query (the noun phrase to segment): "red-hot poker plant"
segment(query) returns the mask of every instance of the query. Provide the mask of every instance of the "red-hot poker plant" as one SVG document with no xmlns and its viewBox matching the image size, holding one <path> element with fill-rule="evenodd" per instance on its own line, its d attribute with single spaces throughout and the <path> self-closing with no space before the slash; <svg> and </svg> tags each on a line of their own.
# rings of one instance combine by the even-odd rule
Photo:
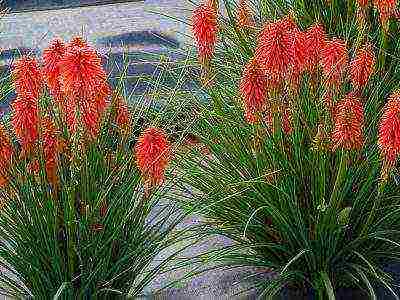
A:
<svg viewBox="0 0 400 300">
<path fill-rule="evenodd" d="M 221 265 L 251 266 L 257 270 L 247 277 L 261 297 L 271 297 L 286 289 L 308 290 L 320 299 L 334 299 L 345 288 L 359 289 L 372 298 L 376 297 L 377 288 L 382 287 L 387 290 L 386 298 L 399 299 L 394 278 L 385 266 L 400 261 L 400 203 L 397 168 L 399 127 L 398 106 L 399 93 L 396 89 L 400 81 L 395 61 L 400 49 L 393 38 L 397 28 L 392 1 L 254 1 L 252 7 L 261 9 L 251 13 L 258 18 L 254 30 L 249 32 L 237 25 L 235 5 L 230 1 L 223 1 L 227 14 L 217 16 L 220 30 L 213 63 L 214 85 L 201 89 L 209 102 L 200 101 L 198 111 L 202 111 L 204 118 L 197 123 L 196 133 L 210 153 L 204 155 L 196 149 L 184 158 L 182 167 L 184 182 L 193 188 L 194 198 L 184 204 L 199 208 L 208 221 L 198 230 L 227 236 L 234 241 L 234 246 L 206 254 L 207 259 Z M 365 12 L 362 27 L 357 16 L 362 7 Z"/>
<path fill-rule="evenodd" d="M 148 108 L 138 106 L 134 116 L 119 91 L 120 84 L 114 93 L 107 82 L 107 77 L 97 51 L 80 38 L 76 38 L 66 44 L 60 40 L 54 40 L 44 52 L 42 60 L 24 56 L 16 60 L 12 72 L 17 97 L 11 104 L 11 123 L 2 118 L 0 129 L 0 197 L 1 201 L 0 228 L 0 255 L 2 271 L 0 278 L 2 293 L 23 298 L 30 297 L 42 299 L 58 298 L 67 299 L 133 297 L 141 294 L 144 288 L 169 262 L 174 255 L 170 254 L 155 263 L 154 258 L 163 250 L 183 238 L 182 233 L 172 232 L 183 216 L 172 203 L 167 206 L 160 202 L 170 189 L 172 182 L 164 179 L 171 158 L 172 144 L 166 133 L 148 120 L 143 124 L 138 123 L 145 115 Z"/>
</svg>

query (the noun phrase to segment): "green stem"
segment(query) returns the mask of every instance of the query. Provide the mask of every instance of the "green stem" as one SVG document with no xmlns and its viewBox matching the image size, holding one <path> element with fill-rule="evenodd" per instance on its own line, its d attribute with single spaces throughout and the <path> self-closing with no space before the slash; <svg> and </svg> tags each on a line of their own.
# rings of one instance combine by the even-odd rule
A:
<svg viewBox="0 0 400 300">
<path fill-rule="evenodd" d="M 380 183 L 378 187 L 378 192 L 377 199 L 374 203 L 370 213 L 368 216 L 367 220 L 361 232 L 360 236 L 366 236 L 367 234 L 368 229 L 372 223 L 376 215 L 376 213 L 382 199 L 382 196 L 384 188 L 386 184 L 386 180 L 385 182 Z"/>
<path fill-rule="evenodd" d="M 336 178 L 334 187 L 331 195 L 330 202 L 329 201 L 330 205 L 334 212 L 338 208 L 340 203 L 339 198 L 339 189 L 343 182 L 343 178 L 345 177 L 348 157 L 347 153 L 344 149 L 341 153 L 340 162 Z"/>
<path fill-rule="evenodd" d="M 382 34 L 382 41 L 381 39 L 382 46 L 379 51 L 379 56 L 378 61 L 379 59 L 379 68 L 382 70 L 384 70 L 385 63 L 386 57 L 386 53 L 388 46 L 388 37 L 387 30 L 384 28 L 383 27 Z"/>
</svg>

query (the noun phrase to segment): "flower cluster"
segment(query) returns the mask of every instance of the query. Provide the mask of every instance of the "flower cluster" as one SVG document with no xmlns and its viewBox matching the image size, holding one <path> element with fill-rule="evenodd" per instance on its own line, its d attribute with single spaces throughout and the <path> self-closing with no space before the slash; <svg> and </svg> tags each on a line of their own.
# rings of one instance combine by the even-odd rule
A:
<svg viewBox="0 0 400 300">
<path fill-rule="evenodd" d="M 291 123 L 293 107 L 289 98 L 297 94 L 303 74 L 308 73 L 312 79 L 318 75 L 320 70 L 322 77 L 321 83 L 326 91 L 324 99 L 330 101 L 324 101 L 326 109 L 332 117 L 333 129 L 331 137 L 332 149 L 360 149 L 363 143 L 363 105 L 360 99 L 363 90 L 374 71 L 375 59 L 371 46 L 368 44 L 360 48 L 351 62 L 349 52 L 345 41 L 337 38 L 328 39 L 321 24 L 315 24 L 303 32 L 290 16 L 271 22 L 267 23 L 260 32 L 254 56 L 244 68 L 239 91 L 244 103 L 246 120 L 251 123 L 261 120 L 257 115 L 264 114 L 266 123 L 274 130 L 274 119 L 280 118 L 281 126 L 284 133 L 289 134 L 294 130 Z M 355 89 L 338 103 L 334 101 L 345 81 L 350 81 Z"/>
<path fill-rule="evenodd" d="M 383 27 L 385 28 L 387 27 L 387 23 L 389 19 L 393 14 L 397 5 L 397 0 L 373 0 L 373 4 L 379 12 L 381 22 Z"/>
<path fill-rule="evenodd" d="M 206 1 L 198 6 L 193 12 L 192 21 L 192 29 L 193 33 L 197 46 L 199 58 L 200 63 L 204 65 L 208 65 L 214 53 L 217 36 L 218 29 L 217 16 L 217 11 L 215 6 L 212 1 Z"/>
<path fill-rule="evenodd" d="M 378 134 L 378 143 L 382 156 L 387 163 L 391 165 L 394 165 L 400 153 L 400 91 L 397 91 L 390 96 L 385 106 L 383 115 L 380 122 Z"/>
<path fill-rule="evenodd" d="M 370 76 L 374 71 L 375 64 L 376 62 L 374 54 L 373 56 L 372 46 L 368 44 L 362 48 L 358 50 L 357 54 L 350 64 L 350 79 L 353 86 L 356 91 L 360 91 L 366 86 Z"/>
<path fill-rule="evenodd" d="M 145 181 L 150 187 L 161 183 L 164 181 L 164 176 L 165 170 L 168 164 L 171 151 L 171 147 L 166 137 L 166 134 L 162 129 L 151 127 L 146 129 L 139 138 L 135 148 L 135 152 L 137 164 L 144 177 Z"/>
<path fill-rule="evenodd" d="M 332 135 L 333 149 L 337 149 L 340 148 L 348 150 L 358 150 L 362 148 L 363 140 L 363 129 L 364 119 L 363 106 L 360 100 L 353 94 L 348 94 L 344 99 L 337 104 L 336 109 L 337 111 L 335 115 L 334 129 Z"/>
<path fill-rule="evenodd" d="M 63 151 L 72 152 L 68 147 L 74 143 L 66 141 L 77 132 L 81 132 L 79 144 L 94 143 L 99 135 L 101 123 L 106 115 L 106 111 L 113 111 L 112 115 L 116 125 L 124 135 L 129 134 L 131 117 L 125 100 L 120 96 L 115 94 L 107 82 L 107 75 L 102 65 L 101 59 L 95 49 L 89 45 L 80 37 L 76 37 L 66 44 L 61 39 L 54 39 L 43 53 L 42 62 L 33 57 L 23 56 L 15 62 L 12 72 L 17 96 L 11 105 L 11 125 L 21 149 L 19 159 L 27 160 L 29 170 L 37 174 L 39 170 L 41 158 L 43 159 L 48 182 L 55 188 L 59 182 L 57 173 L 59 162 L 59 158 Z M 150 128 L 143 134 L 135 148 L 138 166 L 146 180 L 150 181 L 152 185 L 161 183 L 169 160 L 169 144 L 164 134 L 160 129 Z M 0 184 L 7 183 L 7 174 L 14 151 L 9 136 L 4 128 L 0 126 L 0 151 L 1 165 Z M 46 87 L 52 101 L 47 100 Z"/>
</svg>

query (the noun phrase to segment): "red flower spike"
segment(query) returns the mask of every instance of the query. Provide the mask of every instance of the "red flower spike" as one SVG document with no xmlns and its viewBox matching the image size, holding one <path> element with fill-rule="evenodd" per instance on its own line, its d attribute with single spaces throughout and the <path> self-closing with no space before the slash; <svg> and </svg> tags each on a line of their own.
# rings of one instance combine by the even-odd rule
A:
<svg viewBox="0 0 400 300">
<path fill-rule="evenodd" d="M 363 138 L 364 115 L 362 103 L 353 93 L 350 93 L 336 105 L 336 112 L 334 120 L 334 127 L 332 135 L 333 151 L 339 148 L 349 150 L 358 150 L 362 148 L 364 137 Z"/>
<path fill-rule="evenodd" d="M 305 58 L 306 69 L 311 72 L 315 72 L 316 69 L 319 64 L 322 50 L 325 46 L 326 39 L 326 35 L 324 29 L 322 25 L 317 23 L 307 30 L 305 34 L 305 42 L 306 60 Z"/>
<path fill-rule="evenodd" d="M 106 74 L 101 64 L 101 60 L 96 53 L 91 47 L 81 47 L 83 48 L 73 47 L 66 52 L 59 65 L 61 74 L 60 79 L 62 90 L 68 99 L 76 100 L 78 97 L 86 101 L 93 98 L 103 87 L 106 80 Z"/>
<path fill-rule="evenodd" d="M 375 7 L 379 12 L 382 26 L 386 28 L 387 24 L 387 22 L 394 12 L 396 8 L 397 4 L 397 0 L 373 0 L 373 4 Z"/>
<path fill-rule="evenodd" d="M 36 59 L 28 56 L 23 56 L 16 61 L 13 67 L 12 74 L 14 78 L 16 94 L 23 97 L 26 95 L 31 98 L 37 100 L 42 92 L 44 84 L 42 74 L 40 68 Z"/>
<path fill-rule="evenodd" d="M 288 33 L 290 37 L 291 41 L 288 51 L 290 59 L 289 67 L 288 72 L 288 79 L 294 89 L 297 89 L 300 83 L 300 78 L 301 74 L 305 71 L 305 65 L 307 57 L 306 46 L 305 41 L 306 43 L 306 37 L 305 32 L 300 31 L 297 27 Z"/>
<path fill-rule="evenodd" d="M 289 50 L 292 42 L 291 37 L 289 33 L 293 30 L 297 28 L 297 26 L 290 17 L 286 17 L 277 21 L 266 24 L 259 35 L 257 47 L 255 52 L 256 58 L 260 66 L 268 77 L 267 79 L 272 87 L 277 87 L 285 77 L 289 65 L 291 61 L 291 55 Z"/>
<path fill-rule="evenodd" d="M 214 53 L 215 46 L 217 39 L 218 26 L 217 19 L 217 12 L 211 3 L 205 3 L 199 5 L 194 11 L 192 17 L 192 31 L 196 42 L 199 58 L 199 59 L 202 64 L 211 59 Z"/>
<path fill-rule="evenodd" d="M 365 87 L 374 70 L 376 60 L 374 55 L 372 49 L 371 45 L 367 45 L 357 51 L 357 55 L 350 64 L 350 76 L 351 82 L 354 88 L 358 91 Z"/>
<path fill-rule="evenodd" d="M 378 144 L 382 156 L 388 164 L 394 165 L 400 153 L 400 91 L 397 91 L 389 97 L 388 101 L 385 105 L 383 115 L 380 121 L 378 132 Z"/>
<path fill-rule="evenodd" d="M 340 86 L 341 83 L 348 64 L 348 53 L 345 41 L 338 39 L 334 39 L 327 42 L 321 53 L 321 64 L 323 69 L 323 73 L 327 83 L 329 85 L 336 88 Z"/>
<path fill-rule="evenodd" d="M 236 20 L 238 27 L 243 28 L 254 27 L 255 25 L 251 15 L 251 13 L 247 3 L 247 0 L 239 0 L 239 2 Z"/>
<path fill-rule="evenodd" d="M 266 82 L 265 77 L 262 71 L 259 67 L 255 58 L 252 58 L 247 64 L 244 69 L 242 77 L 239 88 L 240 94 L 244 102 L 245 113 L 245 117 L 248 123 L 253 124 L 257 122 L 256 114 L 264 111 L 265 110 L 267 91 L 267 86 Z"/>
<path fill-rule="evenodd" d="M 81 113 L 82 120 L 89 133 L 93 136 L 98 133 L 100 117 L 108 103 L 108 97 L 110 93 L 110 89 L 106 81 L 106 74 L 101 64 L 101 60 L 95 51 L 90 47 L 73 47 L 66 52 L 60 63 L 60 77 L 61 89 L 67 99 L 65 110 L 69 129 L 74 131 L 76 127 L 76 108 L 78 107 Z"/>
<path fill-rule="evenodd" d="M 49 47 L 44 50 L 43 55 L 43 60 L 44 64 L 42 69 L 47 84 L 53 97 L 57 102 L 61 102 L 63 97 L 61 91 L 59 79 L 60 79 L 60 74 L 59 63 L 65 53 L 65 45 L 63 41 L 59 39 L 55 39 L 50 43 Z"/>
<path fill-rule="evenodd" d="M 164 174 L 170 158 L 171 147 L 166 137 L 166 133 L 162 130 L 158 128 L 151 127 L 146 129 L 139 138 L 135 147 L 135 152 L 137 165 L 145 180 L 147 182 L 152 186 L 162 183 L 164 179 Z"/>
<path fill-rule="evenodd" d="M 11 123 L 17 138 L 21 145 L 23 151 L 26 153 L 30 152 L 30 151 L 36 142 L 38 138 L 38 104 L 36 99 L 32 98 L 32 96 L 25 95 L 25 97 L 18 96 L 11 104 Z"/>
</svg>

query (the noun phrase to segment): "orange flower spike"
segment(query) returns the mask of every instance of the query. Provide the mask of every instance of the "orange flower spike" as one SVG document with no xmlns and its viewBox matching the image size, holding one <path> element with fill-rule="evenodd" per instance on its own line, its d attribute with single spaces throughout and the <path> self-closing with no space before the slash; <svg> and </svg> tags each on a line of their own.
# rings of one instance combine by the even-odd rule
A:
<svg viewBox="0 0 400 300">
<path fill-rule="evenodd" d="M 207 64 L 209 60 L 213 57 L 216 43 L 217 39 L 218 26 L 217 19 L 217 11 L 211 3 L 207 2 L 199 5 L 194 11 L 192 17 L 192 31 L 196 42 L 199 58 L 200 63 Z"/>
<path fill-rule="evenodd" d="M 239 0 L 239 4 L 238 6 L 236 22 L 239 28 L 247 28 L 256 26 L 255 25 L 255 24 L 248 6 L 247 0 Z"/>
<path fill-rule="evenodd" d="M 267 79 L 272 87 L 277 87 L 285 77 L 289 65 L 291 61 L 291 54 L 289 50 L 292 42 L 291 37 L 289 33 L 298 27 L 290 17 L 286 17 L 277 21 L 266 24 L 259 35 L 257 47 L 255 51 L 256 58 L 260 66 L 264 71 L 266 76 L 270 76 Z"/>
<path fill-rule="evenodd" d="M 66 52 L 59 65 L 60 67 L 60 81 L 62 90 L 70 100 L 75 100 L 79 97 L 81 101 L 89 101 L 101 90 L 106 80 L 106 74 L 101 64 L 101 60 L 93 48 L 89 47 L 72 47 Z"/>
<path fill-rule="evenodd" d="M 323 48 L 324 48 L 326 40 L 326 35 L 324 29 L 322 25 L 317 23 L 310 28 L 306 31 L 305 36 L 306 60 L 305 58 L 306 69 L 311 72 L 315 71 L 320 62 L 321 54 Z"/>
<path fill-rule="evenodd" d="M 24 154 L 31 151 L 38 138 L 38 123 L 39 119 L 38 114 L 38 105 L 37 100 L 32 98 L 32 96 L 25 95 L 23 98 L 19 96 L 11 103 L 11 123 L 17 138 L 21 145 Z"/>
<path fill-rule="evenodd" d="M 267 92 L 267 86 L 266 82 L 265 77 L 262 71 L 259 67 L 255 58 L 252 58 L 247 64 L 244 69 L 242 77 L 239 88 L 240 94 L 244 102 L 245 112 L 245 117 L 248 123 L 252 124 L 257 122 L 256 114 L 261 112 L 265 109 Z"/>
<path fill-rule="evenodd" d="M 346 97 L 337 104 L 336 108 L 336 112 L 334 120 L 334 127 L 332 135 L 333 151 L 339 148 L 349 150 L 358 150 L 362 148 L 364 138 L 363 134 L 364 118 L 364 110 L 361 102 L 353 93 L 349 93 Z"/>
<path fill-rule="evenodd" d="M 85 47 L 72 47 L 66 52 L 60 63 L 60 77 L 61 89 L 67 98 L 66 111 L 67 124 L 70 130 L 75 131 L 77 122 L 76 117 L 76 109 L 79 108 L 81 115 L 81 120 L 92 137 L 98 134 L 100 118 L 108 102 L 108 97 L 110 90 L 106 80 L 106 74 L 101 64 L 101 60 L 93 48 L 84 46 Z"/>
<path fill-rule="evenodd" d="M 321 64 L 323 69 L 323 73 L 326 81 L 329 86 L 336 88 L 340 86 L 342 82 L 344 74 L 347 68 L 349 58 L 348 56 L 348 52 L 345 41 L 336 38 L 327 42 L 321 53 Z"/>
<path fill-rule="evenodd" d="M 38 99 L 43 90 L 44 84 L 42 74 L 40 68 L 36 59 L 31 57 L 25 56 L 21 56 L 15 63 L 13 67 L 12 74 L 14 79 L 16 94 L 22 97 L 26 95 L 36 100 Z"/>
<path fill-rule="evenodd" d="M 292 88 L 297 89 L 300 83 L 300 75 L 304 72 L 306 67 L 307 51 L 305 41 L 306 43 L 306 37 L 305 32 L 300 31 L 297 27 L 288 33 L 291 39 L 291 43 L 288 50 L 290 55 L 290 61 L 288 73 L 288 79 L 292 86 Z"/>
<path fill-rule="evenodd" d="M 171 152 L 171 146 L 167 139 L 166 134 L 162 129 L 151 127 L 146 129 L 139 138 L 135 146 L 135 153 L 137 165 L 143 176 L 146 182 L 148 182 L 151 186 L 161 184 L 164 180 L 165 170 L 169 163 Z"/>
<path fill-rule="evenodd" d="M 49 88 L 52 95 L 56 101 L 60 101 L 62 98 L 62 94 L 61 92 L 59 79 L 60 75 L 59 63 L 65 53 L 65 45 L 63 41 L 59 39 L 54 39 L 50 44 L 48 48 L 43 51 L 43 60 L 44 64 L 42 69 L 47 84 Z"/>
<path fill-rule="evenodd" d="M 387 23 L 389 19 L 393 14 L 394 13 L 397 6 L 397 0 L 373 0 L 373 4 L 376 9 L 377 9 L 379 13 L 382 26 L 386 29 L 387 29 Z"/>
<path fill-rule="evenodd" d="M 368 81 L 372 74 L 374 70 L 376 61 L 371 45 L 367 45 L 357 51 L 357 54 L 350 64 L 350 76 L 351 82 L 355 90 L 359 91 L 367 85 Z"/>
<path fill-rule="evenodd" d="M 383 111 L 383 115 L 381 118 L 378 131 L 378 144 L 382 156 L 387 163 L 391 165 L 394 165 L 400 153 L 400 91 L 397 91 L 389 97 L 388 101 L 385 106 Z"/>
</svg>

